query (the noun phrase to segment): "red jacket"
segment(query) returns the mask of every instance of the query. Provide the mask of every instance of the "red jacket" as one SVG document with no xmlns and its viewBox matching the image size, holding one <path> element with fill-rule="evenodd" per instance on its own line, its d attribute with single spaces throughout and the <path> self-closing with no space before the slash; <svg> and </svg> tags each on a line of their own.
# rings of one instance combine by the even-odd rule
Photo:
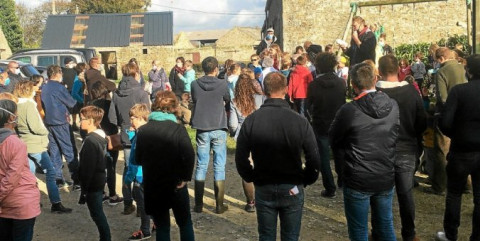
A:
<svg viewBox="0 0 480 241">
<path fill-rule="evenodd" d="M 313 82 L 313 77 L 310 71 L 307 67 L 301 65 L 297 65 L 291 72 L 290 74 L 290 78 L 288 88 L 288 94 L 290 98 L 297 99 L 307 98 L 307 90 L 309 83 Z"/>
</svg>

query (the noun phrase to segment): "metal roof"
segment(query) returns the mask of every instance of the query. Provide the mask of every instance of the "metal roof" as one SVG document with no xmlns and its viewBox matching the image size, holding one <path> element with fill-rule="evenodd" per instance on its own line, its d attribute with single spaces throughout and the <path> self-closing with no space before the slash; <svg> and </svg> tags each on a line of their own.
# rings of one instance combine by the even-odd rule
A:
<svg viewBox="0 0 480 241">
<path fill-rule="evenodd" d="M 70 45 L 73 32 L 73 28 L 75 21 L 75 15 L 50 15 L 47 20 L 46 27 L 43 36 L 42 44 L 42 48 L 50 48 L 55 49 L 60 48 L 58 49 L 70 48 Z"/>
<path fill-rule="evenodd" d="M 130 33 L 131 19 L 132 15 L 144 15 L 143 46 L 162 45 L 173 45 L 173 12 L 148 12 L 145 13 L 108 14 L 72 15 L 50 15 L 47 20 L 47 25 L 42 44 L 42 48 L 70 48 L 76 16 L 89 16 L 87 23 L 88 28 L 86 31 L 85 47 L 120 47 L 129 46 L 130 42 Z"/>
</svg>

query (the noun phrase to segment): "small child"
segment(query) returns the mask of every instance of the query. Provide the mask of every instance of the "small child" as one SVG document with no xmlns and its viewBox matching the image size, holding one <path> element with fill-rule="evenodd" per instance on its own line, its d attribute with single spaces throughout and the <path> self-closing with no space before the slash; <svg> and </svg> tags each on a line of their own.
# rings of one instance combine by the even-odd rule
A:
<svg viewBox="0 0 480 241">
<path fill-rule="evenodd" d="M 184 82 L 184 92 L 190 93 L 191 91 L 191 84 L 196 78 L 195 74 L 195 70 L 193 68 L 193 63 L 191 60 L 187 60 L 186 62 L 185 60 L 185 66 L 186 70 L 184 74 L 185 75 L 178 74 L 179 78 Z"/>
<path fill-rule="evenodd" d="M 349 69 L 350 68 L 346 67 L 347 60 L 346 58 L 342 56 L 338 62 L 337 71 L 337 76 L 341 78 L 345 81 L 345 85 L 347 85 L 347 82 Z"/>
<path fill-rule="evenodd" d="M 126 174 L 124 180 L 125 184 L 130 185 L 133 181 L 133 187 L 132 191 L 134 200 L 137 204 L 137 210 L 140 214 L 141 219 L 141 223 L 140 230 L 133 233 L 129 239 L 130 240 L 139 240 L 148 239 L 151 237 L 150 226 L 150 216 L 145 213 L 144 200 L 143 175 L 142 166 L 137 165 L 137 161 L 135 160 L 136 132 L 140 127 L 147 123 L 150 112 L 146 104 L 136 104 L 131 108 L 129 113 L 132 127 L 135 131 L 135 135 L 131 138 L 131 152 Z"/>
<path fill-rule="evenodd" d="M 102 206 L 103 200 L 103 192 L 106 176 L 106 159 L 107 142 L 105 132 L 99 128 L 104 112 L 101 108 L 94 106 L 88 106 L 80 109 L 80 128 L 88 133 L 83 142 L 80 152 L 79 179 L 81 187 L 81 195 L 78 203 L 83 204 L 87 203 L 90 215 L 95 223 L 99 232 L 100 240 L 105 241 L 110 241 L 111 237 L 109 225 Z"/>
<path fill-rule="evenodd" d="M 399 60 L 399 67 L 398 78 L 400 82 L 404 80 L 406 76 L 407 76 L 412 74 L 411 69 L 411 67 L 408 60 L 404 58 Z"/>
<path fill-rule="evenodd" d="M 412 65 L 411 67 L 411 71 L 413 74 L 413 76 L 419 87 L 420 88 L 424 87 L 423 86 L 424 78 L 425 73 L 426 75 L 426 71 L 424 63 L 421 60 L 423 56 L 421 52 L 417 52 L 415 56 L 415 61 Z"/>
</svg>

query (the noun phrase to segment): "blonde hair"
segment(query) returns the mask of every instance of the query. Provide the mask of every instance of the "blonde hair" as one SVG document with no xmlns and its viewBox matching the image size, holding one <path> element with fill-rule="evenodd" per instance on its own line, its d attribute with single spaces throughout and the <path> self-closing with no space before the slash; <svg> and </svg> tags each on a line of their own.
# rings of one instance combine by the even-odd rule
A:
<svg viewBox="0 0 480 241">
<path fill-rule="evenodd" d="M 150 111 L 146 104 L 136 104 L 130 109 L 129 114 L 130 118 L 131 117 L 133 116 L 139 118 L 143 118 L 145 121 L 148 120 L 148 117 L 150 113 Z"/>
<path fill-rule="evenodd" d="M 16 97 L 21 98 L 29 98 L 31 97 L 34 90 L 34 84 L 33 82 L 28 80 L 18 82 L 15 86 L 15 88 L 13 93 Z"/>
</svg>

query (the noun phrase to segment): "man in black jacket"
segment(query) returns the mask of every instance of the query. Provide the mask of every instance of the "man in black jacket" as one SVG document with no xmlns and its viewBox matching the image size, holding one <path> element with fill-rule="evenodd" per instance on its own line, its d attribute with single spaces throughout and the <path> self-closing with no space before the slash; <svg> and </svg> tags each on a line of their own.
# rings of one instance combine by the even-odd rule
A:
<svg viewBox="0 0 480 241">
<path fill-rule="evenodd" d="M 396 101 L 399 106 L 400 116 L 400 123 L 399 136 L 397 140 L 395 163 L 395 183 L 399 207 L 402 226 L 402 236 L 403 240 L 408 241 L 417 240 L 415 236 L 415 205 L 413 197 L 413 182 L 415 170 L 415 163 L 417 159 L 418 142 L 426 128 L 426 114 L 423 105 L 422 99 L 414 87 L 414 86 L 405 81 L 398 82 L 398 61 L 396 57 L 392 55 L 385 55 L 379 59 L 379 73 L 383 77 L 383 81 L 377 81 L 377 90 L 385 92 L 390 97 Z"/>
<path fill-rule="evenodd" d="M 369 59 L 375 62 L 375 50 L 377 42 L 374 33 L 365 24 L 365 20 L 359 16 L 355 16 L 352 21 L 352 34 L 351 38 L 350 47 L 344 46 L 340 46 L 341 48 L 350 59 L 350 66 L 352 67 L 357 64 Z"/>
<path fill-rule="evenodd" d="M 313 131 L 307 119 L 290 109 L 284 97 L 287 92 L 286 78 L 280 73 L 275 72 L 267 75 L 264 82 L 265 92 L 268 98 L 259 110 L 248 116 L 243 124 L 237 140 L 237 146 L 235 159 L 238 172 L 243 179 L 248 182 L 254 182 L 259 236 L 259 240 L 275 240 L 277 227 L 276 226 L 278 216 L 281 216 L 281 240 L 298 240 L 300 230 L 304 197 L 304 186 L 313 184 L 317 179 L 320 166 L 320 160 Z M 305 154 L 305 170 L 302 166 L 302 149 Z M 250 152 L 253 160 L 253 166 L 249 163 Z"/>
<path fill-rule="evenodd" d="M 334 69 L 337 64 L 336 56 L 331 53 L 324 52 L 316 57 L 315 64 L 318 76 L 313 82 L 309 84 L 307 91 L 307 107 L 312 117 L 312 123 L 316 138 L 320 154 L 322 179 L 325 190 L 321 191 L 321 196 L 326 197 L 335 197 L 336 188 L 330 165 L 330 149 L 328 139 L 328 130 L 338 110 L 346 101 L 345 96 L 346 90 L 344 80 L 335 75 Z M 337 164 L 338 158 L 335 158 L 335 168 L 337 173 L 339 186 L 343 185 L 342 184 L 341 164 Z"/>
<path fill-rule="evenodd" d="M 216 213 L 221 214 L 227 210 L 228 206 L 223 203 L 225 188 L 225 176 L 226 154 L 227 149 L 226 145 L 227 133 L 228 129 L 227 124 L 227 118 L 225 110 L 225 104 L 230 102 L 230 95 L 228 89 L 227 82 L 216 77 L 218 73 L 218 61 L 213 57 L 207 57 L 202 62 L 202 67 L 206 75 L 198 79 L 191 83 L 191 92 L 193 104 L 193 108 L 191 122 L 192 128 L 196 129 L 197 154 L 198 158 L 195 173 L 195 204 L 194 211 L 198 213 L 202 212 L 203 208 L 203 199 L 205 180 L 209 162 L 211 148 L 213 152 L 214 187 L 216 202 Z"/>
<path fill-rule="evenodd" d="M 445 231 L 437 233 L 437 240 L 457 240 L 458 228 L 460 224 L 460 216 L 463 190 L 466 184 L 468 175 L 471 175 L 472 179 L 474 202 L 474 206 L 472 218 L 472 233 L 469 240 L 480 240 L 480 154 L 479 150 L 480 142 L 480 101 L 480 95 L 478 94 L 480 90 L 480 55 L 473 55 L 467 59 L 467 68 L 470 82 L 457 85 L 451 89 L 444 107 L 440 121 L 440 128 L 445 135 L 451 138 L 451 143 L 447 157 L 448 163 L 446 167 L 447 179 L 447 192 L 446 203 L 443 226 Z"/>
<path fill-rule="evenodd" d="M 329 131 L 330 143 L 333 149 L 343 149 L 345 153 L 344 174 L 345 185 L 343 190 L 345 211 L 350 240 L 368 240 L 368 220 L 369 206 L 372 206 L 372 233 L 374 240 L 395 240 L 395 232 L 393 226 L 392 201 L 395 179 L 394 166 L 396 141 L 398 136 L 399 122 L 399 109 L 397 103 L 384 93 L 375 90 L 376 78 L 373 67 L 365 63 L 360 63 L 351 70 L 352 85 L 354 90 L 358 95 L 353 101 L 342 106 L 337 113 Z"/>
</svg>

